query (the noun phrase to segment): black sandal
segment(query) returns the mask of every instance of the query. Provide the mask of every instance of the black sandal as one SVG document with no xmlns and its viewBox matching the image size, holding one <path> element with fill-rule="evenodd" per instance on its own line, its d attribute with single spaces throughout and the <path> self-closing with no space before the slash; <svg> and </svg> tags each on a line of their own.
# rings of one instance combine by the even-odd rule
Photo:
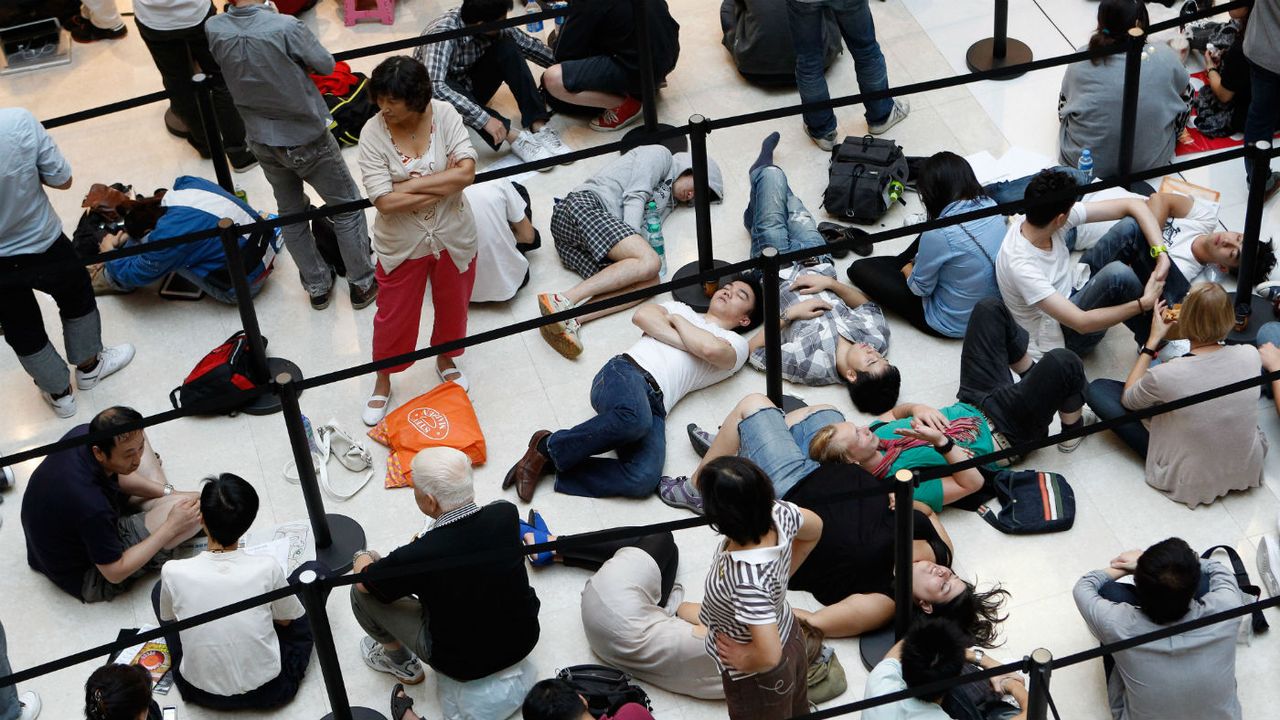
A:
<svg viewBox="0 0 1280 720">
<path fill-rule="evenodd" d="M 391 716 L 391 720 L 402 720 L 405 713 L 413 708 L 414 700 L 404 692 L 404 686 L 398 682 L 393 688 L 390 702 Z"/>
</svg>

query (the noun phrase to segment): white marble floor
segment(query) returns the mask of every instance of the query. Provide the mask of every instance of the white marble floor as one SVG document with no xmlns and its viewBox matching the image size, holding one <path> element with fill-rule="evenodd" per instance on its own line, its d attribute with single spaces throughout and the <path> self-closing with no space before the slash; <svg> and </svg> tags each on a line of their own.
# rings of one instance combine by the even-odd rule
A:
<svg viewBox="0 0 1280 720">
<path fill-rule="evenodd" d="M 1071 602 L 1069 588 L 1083 572 L 1103 565 L 1118 552 L 1177 534 L 1199 547 L 1223 543 L 1236 546 L 1252 568 L 1254 548 L 1263 534 L 1276 532 L 1279 481 L 1191 512 L 1144 485 L 1141 463 L 1109 436 L 1094 436 L 1074 455 L 1041 450 L 1025 465 L 1062 472 L 1076 487 L 1079 518 L 1068 534 L 1019 538 L 999 535 L 972 514 L 949 509 L 943 516 L 957 544 L 957 571 L 984 584 L 1000 582 L 1013 593 L 1000 656 L 1014 659 L 1040 646 L 1062 656 L 1094 645 Z M 236 310 L 211 303 L 170 303 L 145 292 L 100 299 L 106 342 L 132 341 L 139 349 L 133 365 L 95 390 L 81 394 L 77 420 L 58 421 L 38 397 L 10 351 L 0 353 L 0 376 L 7 402 L 0 449 L 9 453 L 52 441 L 100 408 L 123 402 L 149 415 L 168 408 L 166 395 L 205 350 L 240 326 Z M 459 361 L 473 383 L 472 396 L 488 441 L 489 461 L 475 474 L 481 502 L 503 497 L 499 482 L 534 430 L 576 423 L 588 413 L 588 381 L 601 363 L 638 337 L 625 315 L 594 322 L 584 333 L 586 352 L 577 362 L 564 361 L 533 332 L 473 348 Z M 19 670 L 114 638 L 118 629 L 153 621 L 144 585 L 112 604 L 81 606 L 28 568 L 18 514 L 21 494 L 35 462 L 17 466 L 18 485 L 0 508 L 0 597 L 12 664 Z M 1055 98 L 1061 70 L 914 96 L 911 116 L 892 133 L 912 156 L 943 150 L 1000 155 L 1014 145 L 1049 157 L 1056 154 Z M 301 495 L 280 476 L 290 454 L 281 418 L 185 419 L 150 431 L 173 482 L 186 489 L 211 472 L 232 471 L 253 481 L 262 496 L 261 526 L 305 517 Z M 73 228 L 89 183 L 123 181 L 142 189 L 166 186 L 179 174 L 213 175 L 211 167 L 162 129 L 162 105 L 154 104 L 51 132 L 76 170 L 73 190 L 50 193 L 66 227 Z M 976 0 L 908 0 L 871 3 L 893 85 L 963 73 L 965 48 L 992 30 L 991 4 Z M 27 107 L 43 119 L 156 90 L 161 86 L 142 42 L 133 31 L 123 40 L 76 47 L 73 65 L 0 79 L 0 105 Z M 678 125 L 694 112 L 720 117 L 796 102 L 795 92 L 754 88 L 739 79 L 719 41 L 718 2 L 670 0 L 682 28 L 683 55 L 661 97 L 660 118 Z M 341 296 L 324 313 L 311 311 L 286 257 L 256 306 L 274 353 L 290 357 L 310 376 L 367 361 L 373 310 L 354 312 Z M 725 203 L 713 207 L 716 256 L 732 261 L 747 257 L 748 239 L 739 219 L 747 201 L 746 170 L 761 137 L 776 128 L 783 136 L 777 157 L 800 197 L 815 207 L 825 184 L 825 158 L 804 136 L 798 119 L 714 132 L 708 146 L 728 178 Z M 543 637 L 532 658 L 545 676 L 566 665 L 592 661 L 576 610 L 585 572 L 560 567 L 531 573 L 542 602 Z M 958 345 L 929 338 L 895 322 L 891 358 L 903 369 L 903 399 L 947 404 L 956 391 Z M 1010 31 L 1043 58 L 1069 51 L 1086 40 L 1097 4 L 1081 0 L 1011 3 Z M 594 500 L 557 495 L 544 487 L 535 502 L 556 532 L 571 533 L 682 517 L 657 500 Z M 399 3 L 396 25 L 342 26 L 338 2 L 326 0 L 304 20 L 333 52 L 412 35 L 451 2 L 408 0 Z M 743 393 L 764 391 L 764 375 L 750 369 L 686 400 L 670 415 L 668 474 L 685 473 L 696 464 L 681 431 L 688 421 L 714 426 Z M 422 525 L 408 492 L 369 487 L 348 502 L 328 505 L 363 522 L 373 548 L 390 550 Z M 534 292 L 565 287 L 573 280 L 549 246 L 533 254 L 531 287 L 511 302 L 472 307 L 470 329 L 481 332 L 537 315 Z M 1270 717 L 1279 701 L 1277 638 L 1264 636 L 1240 651 L 1237 673 L 1246 718 Z M 351 702 L 383 709 L 391 682 L 365 668 L 356 652 L 359 630 L 341 593 L 328 604 Z M 1058 706 L 1068 719 L 1106 717 L 1099 663 L 1056 671 L 1052 682 Z M 302 410 L 315 419 L 334 417 L 355 431 L 370 381 L 363 378 L 307 392 Z M 44 696 L 48 718 L 79 717 L 82 684 L 92 662 L 23 684 Z M 547 239 L 550 202 L 608 160 L 600 157 L 531 178 L 536 224 Z M 1224 222 L 1234 230 L 1243 225 L 1243 173 L 1232 163 L 1200 170 L 1189 178 L 1225 192 Z M 712 547 L 709 530 L 682 531 L 682 581 L 696 600 Z M 1116 331 L 1085 364 L 1090 377 L 1124 377 L 1132 357 L 1131 341 Z M 669 720 L 723 717 L 723 706 L 652 690 L 658 717 Z M 669 262 L 674 268 L 695 258 L 693 212 L 676 212 L 667 224 Z M 281 716 L 320 717 L 329 708 L 318 666 L 313 664 L 297 699 Z M 834 643 L 849 675 L 849 691 L 832 704 L 861 699 L 865 677 L 854 640 Z M 429 362 L 401 375 L 402 400 L 437 383 Z M 256 206 L 273 210 L 269 187 L 258 170 L 236 177 Z M 607 140 L 574 120 L 556 119 L 569 146 L 584 147 Z M 829 74 L 833 95 L 856 91 L 847 53 Z M 788 388 L 809 401 L 849 405 L 840 388 Z M 439 718 L 432 678 L 411 691 L 426 718 Z M 838 111 L 844 134 L 866 132 L 859 108 Z M 1263 404 L 1259 420 L 1273 438 L 1280 437 L 1280 420 Z M 885 216 L 882 227 L 897 227 L 914 202 Z M 212 718 L 214 713 L 187 707 L 181 717 Z M 795 593 L 796 606 L 814 607 L 811 596 Z M 877 252 L 898 252 L 904 239 L 881 246 Z M 1278 222 L 1274 202 L 1263 235 Z M 367 73 L 378 59 L 352 63 Z M 1163 20 L 1170 12 L 1153 5 L 1153 16 Z M 160 702 L 182 706 L 175 692 Z"/>
</svg>

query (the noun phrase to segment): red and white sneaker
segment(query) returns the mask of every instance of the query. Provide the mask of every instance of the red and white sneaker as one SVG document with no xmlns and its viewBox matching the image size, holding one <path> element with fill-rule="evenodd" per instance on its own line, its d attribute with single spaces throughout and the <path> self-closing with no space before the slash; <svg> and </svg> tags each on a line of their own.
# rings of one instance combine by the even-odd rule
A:
<svg viewBox="0 0 1280 720">
<path fill-rule="evenodd" d="M 628 96 L 623 103 L 616 107 L 603 112 L 596 118 L 591 121 L 590 126 L 592 130 L 603 132 L 610 132 L 620 130 L 636 123 L 641 119 L 641 110 L 642 106 L 639 100 Z"/>
</svg>

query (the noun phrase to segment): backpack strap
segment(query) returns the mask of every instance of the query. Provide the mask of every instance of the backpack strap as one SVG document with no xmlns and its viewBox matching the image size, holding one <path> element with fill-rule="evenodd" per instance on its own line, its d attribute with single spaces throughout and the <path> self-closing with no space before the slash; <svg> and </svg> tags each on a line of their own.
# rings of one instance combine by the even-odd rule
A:
<svg viewBox="0 0 1280 720">
<path fill-rule="evenodd" d="M 1206 550 L 1201 555 L 1201 559 L 1209 559 L 1213 553 L 1219 550 L 1223 550 L 1228 558 L 1234 574 L 1236 583 L 1241 591 L 1254 596 L 1256 601 L 1262 598 L 1261 588 L 1252 584 L 1241 558 L 1233 547 L 1226 545 L 1217 545 Z M 1255 609 L 1252 613 L 1252 626 L 1255 634 L 1260 634 L 1268 630 L 1269 624 L 1261 610 Z"/>
</svg>

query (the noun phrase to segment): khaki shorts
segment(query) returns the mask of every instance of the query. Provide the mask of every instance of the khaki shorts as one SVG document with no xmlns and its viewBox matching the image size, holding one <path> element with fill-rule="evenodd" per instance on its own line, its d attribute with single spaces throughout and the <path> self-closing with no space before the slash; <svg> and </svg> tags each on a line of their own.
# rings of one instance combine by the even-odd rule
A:
<svg viewBox="0 0 1280 720">
<path fill-rule="evenodd" d="M 173 550 L 161 550 L 146 563 L 122 583 L 110 583 L 95 566 L 86 571 L 82 582 L 81 597 L 84 602 L 89 603 L 109 601 L 128 590 L 134 580 L 148 573 L 159 569 L 162 564 L 173 557 Z M 140 543 L 151 535 L 145 524 L 145 512 L 139 511 L 134 513 L 120 516 L 117 522 L 117 532 L 121 542 L 126 549 Z"/>
</svg>

